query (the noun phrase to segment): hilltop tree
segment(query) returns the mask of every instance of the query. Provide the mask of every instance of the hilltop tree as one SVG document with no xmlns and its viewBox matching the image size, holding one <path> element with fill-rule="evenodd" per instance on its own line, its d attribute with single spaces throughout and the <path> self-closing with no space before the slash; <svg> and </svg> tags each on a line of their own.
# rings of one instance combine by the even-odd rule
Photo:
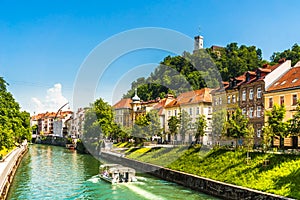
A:
<svg viewBox="0 0 300 200">
<path fill-rule="evenodd" d="M 217 50 L 207 49 L 209 53 L 215 62 L 216 65 L 221 74 L 223 80 L 228 81 L 230 77 L 235 77 L 243 74 L 244 72 L 253 70 L 267 62 L 267 61 L 262 60 L 262 50 L 254 46 L 250 46 L 242 45 L 240 46 L 236 43 L 230 43 L 224 48 L 220 48 Z"/>
<path fill-rule="evenodd" d="M 283 58 L 285 58 L 292 61 L 292 65 L 295 65 L 300 59 L 300 46 L 298 44 L 294 44 L 291 49 L 284 50 L 283 52 L 274 52 L 270 58 L 270 59 L 272 62 L 272 64 L 278 63 L 279 60 Z"/>
</svg>

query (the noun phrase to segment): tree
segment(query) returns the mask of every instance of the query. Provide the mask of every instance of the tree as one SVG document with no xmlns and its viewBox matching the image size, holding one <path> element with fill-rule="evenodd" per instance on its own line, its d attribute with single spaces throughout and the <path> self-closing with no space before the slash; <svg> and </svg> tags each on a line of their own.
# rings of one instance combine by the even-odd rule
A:
<svg viewBox="0 0 300 200">
<path fill-rule="evenodd" d="M 112 134 L 115 129 L 116 125 L 114 122 L 113 113 L 111 106 L 106 102 L 102 99 L 100 98 L 95 101 L 95 102 L 91 104 L 90 108 L 87 109 L 85 115 L 84 126 L 83 137 L 83 141 L 85 145 L 88 145 L 88 150 L 92 153 L 94 154 L 99 152 L 99 149 L 101 144 L 105 138 L 110 136 L 110 138 Z"/>
<path fill-rule="evenodd" d="M 199 115 L 199 117 L 197 117 L 195 124 L 196 131 L 195 132 L 195 136 L 196 142 L 197 144 L 200 140 L 201 137 L 203 139 L 204 134 L 205 136 L 205 129 L 207 126 L 205 115 Z M 203 141 L 200 142 L 203 143 Z"/>
<path fill-rule="evenodd" d="M 294 44 L 291 49 L 284 50 L 283 52 L 274 52 L 271 57 L 270 59 L 272 62 L 272 64 L 278 63 L 279 61 L 279 60 L 284 58 L 292 61 L 292 65 L 295 65 L 300 59 L 300 46 L 298 44 Z"/>
<path fill-rule="evenodd" d="M 293 118 L 288 121 L 290 134 L 294 136 L 299 136 L 300 134 L 300 100 L 298 100 L 296 108 L 296 112 L 293 116 Z"/>
<path fill-rule="evenodd" d="M 161 132 L 162 130 L 160 121 L 159 117 L 158 112 L 157 110 L 151 110 L 151 111 L 147 113 L 147 118 L 149 122 L 149 132 L 151 136 L 161 136 Z"/>
<path fill-rule="evenodd" d="M 24 111 L 21 113 L 19 104 L 14 99 L 12 94 L 7 91 L 7 87 L 8 83 L 0 76 L 0 151 L 4 148 L 10 149 L 15 145 L 25 139 L 29 140 L 31 139 L 30 124 L 30 114 Z"/>
<path fill-rule="evenodd" d="M 181 136 L 182 142 L 185 142 L 185 137 L 188 131 L 192 129 L 192 119 L 187 111 L 183 110 L 182 110 L 180 114 L 179 112 L 179 119 L 180 123 L 179 132 Z"/>
<path fill-rule="evenodd" d="M 169 120 L 168 118 L 168 125 L 170 134 L 175 136 L 176 138 L 176 134 L 177 136 L 180 121 L 179 120 L 176 116 L 171 116 Z"/>
<path fill-rule="evenodd" d="M 264 150 L 268 150 L 271 146 L 272 139 L 273 133 L 272 128 L 268 125 L 266 126 L 264 126 L 263 131 L 263 146 Z"/>
<path fill-rule="evenodd" d="M 287 131 L 288 125 L 285 121 L 284 123 L 283 120 L 285 116 L 286 111 L 284 105 L 278 106 L 280 105 L 275 104 L 274 105 L 271 111 L 267 111 L 266 114 L 268 117 L 267 123 L 270 127 L 274 135 L 278 136 L 283 137 L 287 136 L 288 132 Z"/>
<path fill-rule="evenodd" d="M 146 115 L 138 115 L 136 119 L 132 129 L 132 135 L 137 143 L 144 140 L 148 140 L 149 136 L 150 138 L 149 129 L 149 125 L 150 123 Z"/>
<path fill-rule="evenodd" d="M 224 135 L 225 124 L 226 120 L 226 109 L 222 109 L 215 112 L 213 112 L 212 117 L 212 122 L 213 136 L 220 137 L 222 135 Z"/>
<path fill-rule="evenodd" d="M 242 114 L 241 109 L 238 108 L 229 118 L 227 122 L 225 123 L 225 127 L 226 131 L 225 132 L 225 136 L 235 138 L 236 140 L 236 149 L 238 146 L 238 139 L 239 139 L 246 136 L 249 133 L 248 124 L 249 123 L 247 118 Z"/>
</svg>

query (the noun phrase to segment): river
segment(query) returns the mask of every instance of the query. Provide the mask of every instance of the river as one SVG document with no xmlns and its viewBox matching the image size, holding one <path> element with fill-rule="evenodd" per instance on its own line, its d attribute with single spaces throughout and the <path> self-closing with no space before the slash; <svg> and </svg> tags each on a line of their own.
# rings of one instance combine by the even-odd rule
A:
<svg viewBox="0 0 300 200">
<path fill-rule="evenodd" d="M 118 185 L 112 185 L 104 181 L 97 176 L 100 162 L 89 155 L 77 153 L 61 147 L 42 145 L 30 145 L 28 153 L 24 157 L 17 171 L 8 195 L 8 199 L 94 199 L 136 200 L 153 199 L 157 200 L 160 199 L 187 199 L 191 200 L 196 199 L 216 199 L 216 198 L 200 193 L 167 181 L 161 180 L 147 174 L 137 174 L 138 182 L 134 183 Z"/>
</svg>

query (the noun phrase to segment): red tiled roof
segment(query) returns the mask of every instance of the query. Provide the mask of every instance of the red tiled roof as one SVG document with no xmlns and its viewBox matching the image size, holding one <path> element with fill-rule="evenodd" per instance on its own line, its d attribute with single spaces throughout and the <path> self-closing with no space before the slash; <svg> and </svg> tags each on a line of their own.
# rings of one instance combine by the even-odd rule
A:
<svg viewBox="0 0 300 200">
<path fill-rule="evenodd" d="M 114 105 L 113 106 L 114 109 L 128 108 L 132 108 L 131 107 L 130 103 L 133 101 L 129 98 L 124 98 L 126 99 L 122 99 Z"/>
<path fill-rule="evenodd" d="M 271 91 L 285 89 L 292 89 L 295 87 L 299 87 L 300 85 L 300 66 L 299 66 L 291 68 L 291 69 L 286 73 L 277 81 L 270 86 L 267 91 Z"/>
</svg>

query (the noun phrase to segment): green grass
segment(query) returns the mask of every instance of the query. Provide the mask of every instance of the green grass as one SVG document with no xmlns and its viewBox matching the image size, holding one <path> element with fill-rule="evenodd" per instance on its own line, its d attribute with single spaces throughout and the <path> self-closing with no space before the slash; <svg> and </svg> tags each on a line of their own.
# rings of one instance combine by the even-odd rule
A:
<svg viewBox="0 0 300 200">
<path fill-rule="evenodd" d="M 218 149 L 208 152 L 203 150 L 199 147 L 188 148 L 186 147 L 177 147 L 175 148 L 141 148 L 129 149 L 127 152 L 127 157 L 141 161 L 146 162 L 197 175 L 233 184 L 255 189 L 276 194 L 290 197 L 300 199 L 300 156 L 292 155 L 266 154 L 255 152 L 250 153 L 251 160 L 247 164 L 245 151 L 233 151 L 222 149 Z M 264 160 L 269 160 L 270 164 L 264 167 Z"/>
</svg>

